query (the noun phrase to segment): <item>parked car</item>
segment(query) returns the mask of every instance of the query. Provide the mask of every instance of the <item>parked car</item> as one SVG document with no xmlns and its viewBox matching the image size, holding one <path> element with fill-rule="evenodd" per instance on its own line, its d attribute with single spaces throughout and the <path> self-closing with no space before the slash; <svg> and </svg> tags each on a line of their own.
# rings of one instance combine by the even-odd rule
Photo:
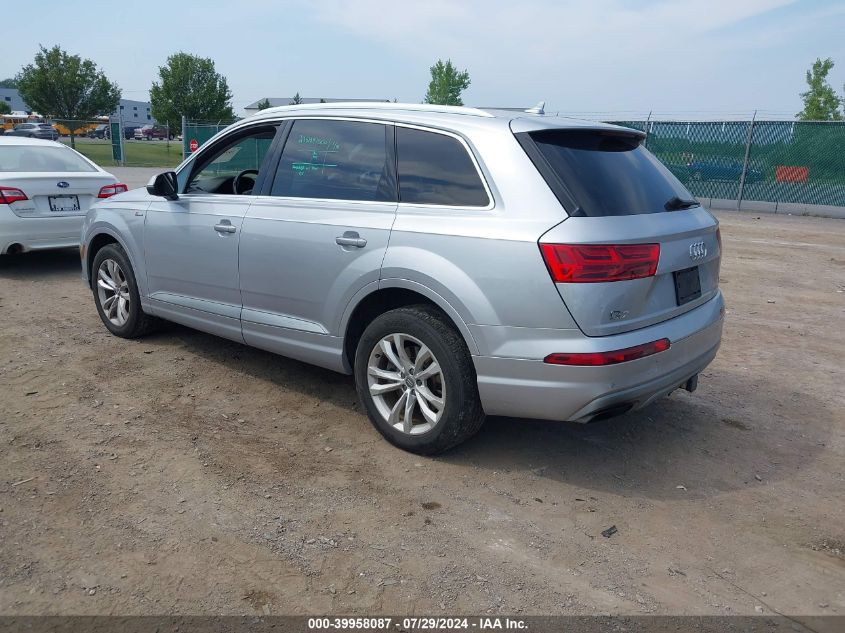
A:
<svg viewBox="0 0 845 633">
<path fill-rule="evenodd" d="M 743 163 L 737 161 L 720 159 L 713 159 L 709 160 L 698 160 L 690 162 L 686 166 L 689 179 L 696 181 L 729 181 L 740 182 L 743 170 Z M 763 181 L 763 173 L 758 169 L 748 167 L 745 183 Z"/>
<path fill-rule="evenodd" d="M 11 130 L 6 133 L 7 136 L 18 136 L 51 140 L 57 140 L 59 137 L 59 133 L 52 125 L 45 123 L 20 123 Z"/>
<path fill-rule="evenodd" d="M 89 138 L 110 139 L 110 125 L 106 124 L 99 124 L 94 129 L 90 130 L 88 134 Z"/>
<path fill-rule="evenodd" d="M 167 127 L 155 125 L 145 125 L 134 130 L 134 138 L 137 140 L 142 140 L 165 139 L 173 140 L 174 136 L 168 133 Z"/>
<path fill-rule="evenodd" d="M 5 135 L 0 141 L 0 254 L 34 250 L 75 246 L 79 244 L 82 224 L 87 211 L 95 201 L 126 191 L 127 187 L 110 174 L 74 150 L 59 142 Z"/>
<path fill-rule="evenodd" d="M 123 129 L 124 137 L 127 141 L 135 138 L 135 131 L 142 127 L 141 125 L 137 124 L 126 124 Z"/>
<path fill-rule="evenodd" d="M 361 403 L 376 429 L 393 444 L 417 453 L 438 453 L 477 432 L 486 414 L 584 422 L 640 408 L 678 388 L 694 391 L 700 372 L 713 360 L 720 345 L 724 306 L 718 283 L 721 251 L 717 220 L 641 145 L 642 133 L 614 126 L 532 114 L 437 106 L 386 104 L 317 104 L 266 109 L 233 125 L 213 141 L 203 145 L 176 171 L 158 175 L 148 186 L 92 207 L 83 226 L 82 269 L 105 327 L 120 338 L 145 335 L 162 318 L 354 376 Z"/>
</svg>

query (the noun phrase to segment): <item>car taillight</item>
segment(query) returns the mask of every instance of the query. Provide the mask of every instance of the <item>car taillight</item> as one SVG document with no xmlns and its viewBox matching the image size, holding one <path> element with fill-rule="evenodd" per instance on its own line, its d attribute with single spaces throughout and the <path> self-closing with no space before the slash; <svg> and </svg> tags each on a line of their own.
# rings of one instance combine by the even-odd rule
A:
<svg viewBox="0 0 845 633">
<path fill-rule="evenodd" d="M 0 204 L 10 204 L 17 201 L 25 201 L 29 199 L 24 192 L 17 188 L 0 186 Z"/>
<path fill-rule="evenodd" d="M 120 183 L 115 183 L 115 184 L 103 186 L 99 191 L 98 198 L 108 198 L 115 195 L 128 191 L 127 185 Z"/>
<path fill-rule="evenodd" d="M 544 359 L 545 363 L 550 364 L 576 366 L 604 366 L 631 361 L 655 354 L 670 349 L 670 340 L 665 338 L 656 341 L 616 351 L 588 353 L 554 353 L 549 355 Z"/>
<path fill-rule="evenodd" d="M 717 240 L 719 247 L 719 253 L 721 256 L 722 250 L 722 242 L 720 228 L 717 228 L 716 235 Z"/>
<path fill-rule="evenodd" d="M 553 280 L 557 283 L 580 283 L 621 281 L 654 276 L 656 272 L 660 253 L 660 245 L 655 243 L 645 244 L 613 245 L 540 244 L 543 257 Z"/>
</svg>

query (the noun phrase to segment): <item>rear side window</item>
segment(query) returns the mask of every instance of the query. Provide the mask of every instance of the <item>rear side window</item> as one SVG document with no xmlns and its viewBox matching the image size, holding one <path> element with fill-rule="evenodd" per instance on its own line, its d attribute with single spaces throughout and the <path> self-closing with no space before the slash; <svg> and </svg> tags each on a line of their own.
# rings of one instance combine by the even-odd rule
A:
<svg viewBox="0 0 845 633">
<path fill-rule="evenodd" d="M 692 200 L 694 196 L 648 150 L 641 146 L 639 137 L 626 134 L 599 132 L 592 130 L 546 130 L 528 134 L 550 168 L 544 176 L 558 179 L 573 197 L 581 215 L 593 217 L 630 215 L 667 212 L 666 204 L 673 198 Z M 549 182 L 553 190 L 558 183 Z"/>
<path fill-rule="evenodd" d="M 372 123 L 324 120 L 296 120 L 284 147 L 270 195 L 305 198 L 363 201 L 396 201 L 387 161 L 386 125 Z"/>
<path fill-rule="evenodd" d="M 405 203 L 435 205 L 486 207 L 489 203 L 489 198 L 477 170 L 466 149 L 456 138 L 442 134 L 397 126 L 396 133 L 400 201 Z"/>
</svg>

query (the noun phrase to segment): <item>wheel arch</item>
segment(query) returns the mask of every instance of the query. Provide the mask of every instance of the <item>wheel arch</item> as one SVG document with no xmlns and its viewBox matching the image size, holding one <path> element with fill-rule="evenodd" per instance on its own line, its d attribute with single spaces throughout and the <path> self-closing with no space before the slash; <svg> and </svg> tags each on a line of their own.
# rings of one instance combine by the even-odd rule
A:
<svg viewBox="0 0 845 633">
<path fill-rule="evenodd" d="M 360 338 L 369 323 L 380 314 L 399 307 L 421 303 L 431 305 L 439 309 L 456 328 L 465 342 L 471 354 L 478 355 L 478 347 L 466 323 L 454 307 L 443 297 L 426 286 L 410 280 L 392 279 L 387 282 L 374 283 L 361 290 L 350 302 L 344 313 L 340 330 L 343 334 L 343 362 L 345 369 L 351 373 L 354 363 L 355 349 Z"/>
<path fill-rule="evenodd" d="M 89 287 L 93 289 L 94 282 L 92 269 L 94 260 L 97 254 L 101 249 L 109 244 L 116 244 L 120 246 L 129 259 L 136 277 L 136 283 L 140 283 L 137 277 L 138 268 L 130 250 L 120 237 L 113 232 L 104 227 L 96 231 L 87 243 L 84 262 L 85 268 L 85 272 Z"/>
</svg>

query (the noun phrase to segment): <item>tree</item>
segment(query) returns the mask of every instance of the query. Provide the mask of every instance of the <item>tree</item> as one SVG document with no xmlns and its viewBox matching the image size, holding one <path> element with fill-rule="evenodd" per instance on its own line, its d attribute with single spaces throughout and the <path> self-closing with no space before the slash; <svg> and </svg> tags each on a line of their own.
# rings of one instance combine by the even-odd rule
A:
<svg viewBox="0 0 845 633">
<path fill-rule="evenodd" d="M 11 89 L 17 88 L 17 83 L 16 79 L 12 78 L 7 78 L 0 81 L 0 88 L 4 88 Z"/>
<path fill-rule="evenodd" d="M 268 98 L 263 98 L 263 99 L 259 101 L 256 105 L 257 110 L 262 110 L 272 107 Z"/>
<path fill-rule="evenodd" d="M 4 101 L 0 101 L 0 115 L 7 114 L 11 113 L 11 107 Z"/>
<path fill-rule="evenodd" d="M 164 66 L 159 67 L 159 82 L 153 82 L 150 90 L 151 112 L 154 118 L 161 124 L 168 124 L 171 130 L 180 129 L 182 116 L 193 121 L 230 121 L 236 119 L 231 104 L 232 95 L 225 77 L 216 72 L 213 60 L 181 52 L 169 56 Z"/>
<path fill-rule="evenodd" d="M 801 120 L 817 120 L 826 121 L 843 119 L 838 109 L 841 101 L 827 81 L 827 77 L 834 64 L 831 58 L 822 59 L 818 58 L 813 64 L 811 69 L 806 72 L 806 79 L 809 89 L 800 95 L 804 103 L 804 109 L 796 115 Z"/>
<path fill-rule="evenodd" d="M 297 92 L 294 97 L 290 100 L 289 105 L 297 105 L 302 104 L 302 100 L 299 93 Z"/>
<path fill-rule="evenodd" d="M 23 67 L 15 79 L 21 96 L 31 109 L 41 115 L 68 122 L 67 126 L 71 132 L 71 146 L 75 145 L 74 131 L 80 124 L 100 115 L 109 115 L 117 108 L 121 95 L 119 87 L 108 79 L 93 61 L 69 54 L 58 46 L 48 49 L 41 46 L 32 64 Z"/>
<path fill-rule="evenodd" d="M 431 81 L 424 99 L 424 103 L 433 104 L 462 106 L 461 92 L 469 87 L 471 82 L 467 70 L 458 71 L 449 59 L 445 63 L 440 59 L 430 68 L 431 76 Z"/>
</svg>

